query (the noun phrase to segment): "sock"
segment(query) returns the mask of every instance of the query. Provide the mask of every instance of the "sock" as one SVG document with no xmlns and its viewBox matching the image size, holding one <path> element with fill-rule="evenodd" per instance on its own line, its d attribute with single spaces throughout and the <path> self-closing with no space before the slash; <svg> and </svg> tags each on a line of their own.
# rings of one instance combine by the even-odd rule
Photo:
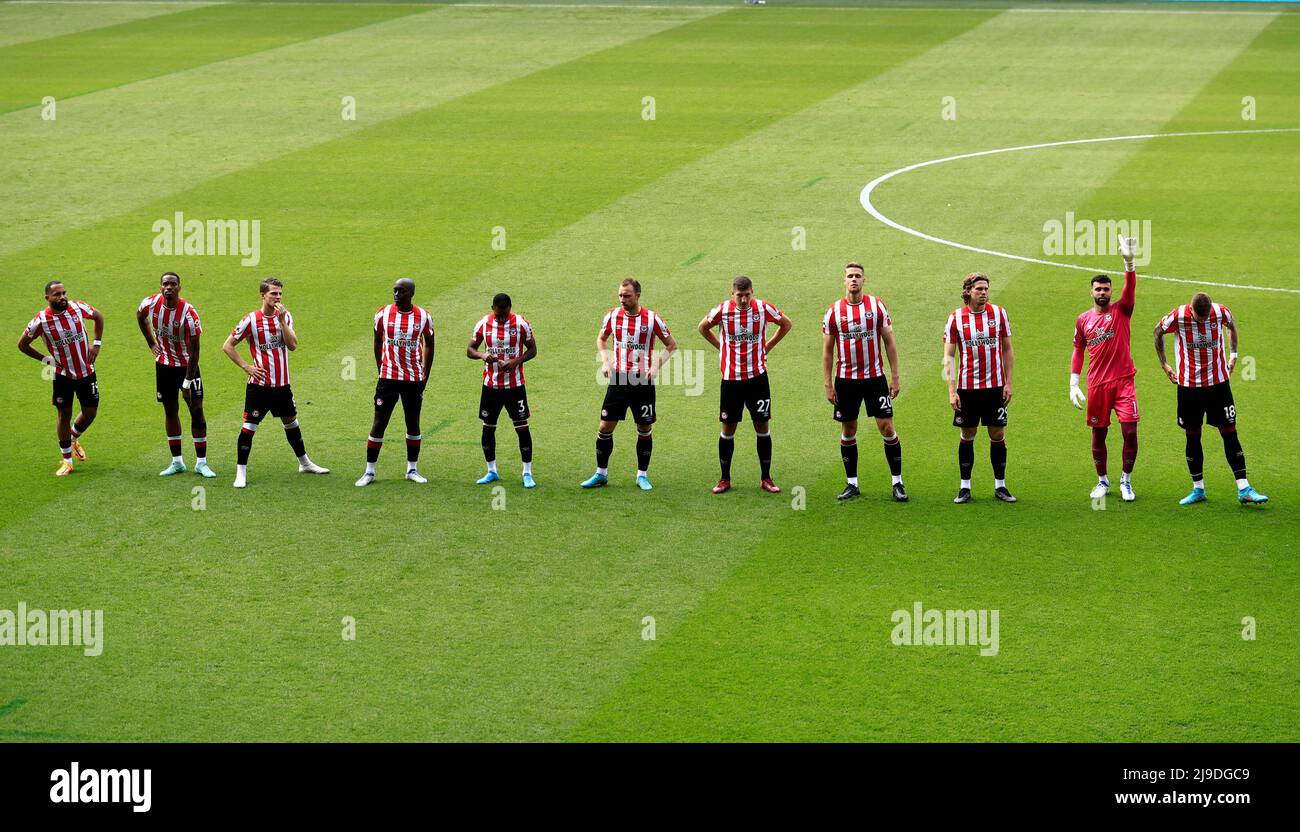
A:
<svg viewBox="0 0 1300 832">
<path fill-rule="evenodd" d="M 1204 458 L 1200 432 L 1187 431 L 1186 435 L 1185 450 L 1185 456 L 1189 473 L 1195 487 L 1204 487 L 1197 484 L 1203 482 L 1203 466 Z"/>
<path fill-rule="evenodd" d="M 1239 480 L 1246 480 L 1246 467 L 1244 455 L 1236 430 L 1221 432 L 1223 441 L 1225 457 L 1235 477 Z M 1246 486 L 1238 486 L 1241 488 Z"/>
<path fill-rule="evenodd" d="M 1239 491 L 1248 487 L 1249 487 L 1249 481 L 1245 478 L 1239 478 L 1236 482 Z"/>
<path fill-rule="evenodd" d="M 366 450 L 367 472 L 373 473 L 373 467 L 379 457 L 382 447 L 383 437 L 370 435 L 367 439 Z"/>
<path fill-rule="evenodd" d="M 293 451 L 301 463 L 308 461 L 299 423 L 296 419 L 289 424 L 285 426 L 285 435 Z"/>
<path fill-rule="evenodd" d="M 532 475 L 532 462 L 523 462 L 523 469 L 522 473 L 526 475 Z"/>
<path fill-rule="evenodd" d="M 247 464 L 254 436 L 258 426 L 250 422 L 244 422 L 237 441 L 237 465 L 241 468 L 245 467 Z"/>
<path fill-rule="evenodd" d="M 493 473 L 497 473 L 497 464 L 495 459 L 487 461 L 487 468 L 488 472 Z"/>
<path fill-rule="evenodd" d="M 1092 449 L 1096 473 L 1101 480 L 1107 479 L 1107 452 L 1106 439 L 1109 428 L 1103 427 L 1093 427 L 1092 432 Z"/>
<path fill-rule="evenodd" d="M 856 484 L 858 455 L 856 437 L 842 436 L 840 441 L 841 451 L 841 456 L 845 471 L 847 481 L 851 484 Z"/>
<path fill-rule="evenodd" d="M 1005 479 L 1005 474 L 1007 455 L 1007 450 L 1005 440 L 990 440 L 990 459 L 994 474 L 996 480 L 1001 481 Z"/>
<path fill-rule="evenodd" d="M 1121 423 L 1121 428 L 1123 440 L 1122 459 L 1122 471 L 1130 475 L 1134 467 L 1138 452 L 1137 423 Z"/>
<path fill-rule="evenodd" d="M 206 462 L 207 442 L 205 432 L 203 435 L 194 435 L 193 442 L 197 459 L 196 464 L 202 464 Z"/>
<path fill-rule="evenodd" d="M 721 474 L 721 479 L 726 480 L 730 480 L 730 472 L 731 464 L 734 453 L 734 434 L 732 437 L 721 433 L 718 446 Z"/>
<path fill-rule="evenodd" d="M 408 470 L 415 470 L 418 460 L 420 452 L 422 439 L 422 434 L 413 435 L 408 433 L 406 436 L 406 445 Z"/>
<path fill-rule="evenodd" d="M 972 473 L 974 461 L 974 457 L 973 438 L 969 439 L 962 437 L 959 441 L 959 451 L 958 458 L 959 462 L 960 478 L 963 484 L 961 487 L 968 488 Z"/>
<path fill-rule="evenodd" d="M 772 438 L 769 432 L 757 434 L 757 452 L 760 464 L 761 474 L 761 479 L 770 479 L 770 470 L 772 458 Z"/>
<path fill-rule="evenodd" d="M 995 489 L 1002 488 L 1006 487 L 1005 479 L 995 478 Z"/>
<path fill-rule="evenodd" d="M 365 474 L 371 475 L 375 475 L 376 471 L 376 462 L 372 461 L 367 461 L 365 468 Z"/>
<path fill-rule="evenodd" d="M 237 464 L 237 477 L 246 477 L 247 464 Z"/>
<path fill-rule="evenodd" d="M 70 463 L 72 461 L 71 440 L 59 440 L 60 453 L 63 460 Z"/>
<path fill-rule="evenodd" d="M 182 437 L 178 435 L 176 436 L 168 436 L 167 439 L 169 450 L 172 456 L 173 462 L 182 462 L 181 448 L 182 446 Z"/>
<path fill-rule="evenodd" d="M 901 482 L 902 462 L 901 442 L 897 434 L 892 434 L 884 438 L 884 452 L 895 484 Z"/>
<path fill-rule="evenodd" d="M 613 433 L 598 432 L 596 443 L 596 463 L 598 471 L 602 473 L 607 472 L 608 462 L 613 450 Z"/>
<path fill-rule="evenodd" d="M 481 444 L 485 460 L 489 465 L 489 470 L 495 470 L 494 464 L 496 457 L 496 444 L 495 425 L 484 425 L 482 429 L 481 438 Z"/>
<path fill-rule="evenodd" d="M 527 422 L 520 425 L 516 426 L 517 437 L 518 439 L 521 461 L 526 464 L 531 464 L 532 458 L 532 442 L 530 430 Z"/>
<path fill-rule="evenodd" d="M 88 429 L 88 425 L 83 425 L 82 422 L 83 415 L 80 413 L 71 426 L 71 439 L 74 441 L 78 439 Z"/>
<path fill-rule="evenodd" d="M 636 452 L 638 467 L 638 476 L 645 476 L 651 459 L 653 445 L 652 432 L 647 430 L 645 433 L 638 431 L 636 446 Z"/>
</svg>

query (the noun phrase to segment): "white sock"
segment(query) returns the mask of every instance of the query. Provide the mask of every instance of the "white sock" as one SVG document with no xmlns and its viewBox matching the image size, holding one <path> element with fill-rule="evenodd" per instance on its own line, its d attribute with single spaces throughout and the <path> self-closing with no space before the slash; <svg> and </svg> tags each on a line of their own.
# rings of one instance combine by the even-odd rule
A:
<svg viewBox="0 0 1300 832">
<path fill-rule="evenodd" d="M 641 477 L 645 477 L 646 475 L 646 471 L 642 470 L 638 470 L 636 475 L 638 478 Z"/>
<path fill-rule="evenodd" d="M 202 465 L 206 464 L 206 456 L 201 456 L 196 458 L 196 466 Z"/>
<path fill-rule="evenodd" d="M 1107 475 L 1103 475 L 1098 477 L 1098 484 L 1104 484 L 1109 485 L 1109 481 Z"/>
<path fill-rule="evenodd" d="M 531 475 L 532 471 L 532 462 L 526 462 L 522 464 L 523 474 L 527 475 Z"/>
<path fill-rule="evenodd" d="M 305 454 L 297 458 L 301 465 L 307 465 L 312 464 L 307 454 Z"/>
<path fill-rule="evenodd" d="M 970 490 L 971 488 L 971 481 L 968 479 L 964 479 L 960 481 L 960 488 Z"/>
<path fill-rule="evenodd" d="M 497 465 L 495 460 L 487 461 L 487 469 L 489 473 L 497 473 Z"/>
<path fill-rule="evenodd" d="M 371 462 L 367 462 L 365 469 L 365 474 L 370 475 L 374 475 L 376 472 L 376 463 Z"/>
<path fill-rule="evenodd" d="M 858 477 L 851 477 L 847 479 L 847 485 L 858 486 Z"/>
<path fill-rule="evenodd" d="M 1131 484 L 1131 474 L 1128 472 L 1123 472 L 1121 475 L 1121 483 Z"/>
<path fill-rule="evenodd" d="M 1241 490 L 1249 487 L 1248 479 L 1244 478 L 1240 478 L 1236 480 L 1237 484 L 1238 490 Z"/>
<path fill-rule="evenodd" d="M 901 475 L 892 475 L 892 483 L 896 485 L 898 484 L 902 484 L 903 480 Z"/>
<path fill-rule="evenodd" d="M 173 464 L 183 464 L 183 457 L 178 455 L 172 457 Z"/>
<path fill-rule="evenodd" d="M 1204 484 L 1203 479 L 1197 479 L 1193 481 L 1193 489 L 1199 489 L 1204 490 Z"/>
<path fill-rule="evenodd" d="M 246 476 L 246 471 L 247 465 L 237 465 L 237 476 L 242 477 Z"/>
<path fill-rule="evenodd" d="M 598 467 L 596 470 L 597 475 L 606 476 L 608 475 L 608 468 L 602 468 Z"/>
<path fill-rule="evenodd" d="M 407 463 L 407 473 L 418 471 L 417 462 L 408 460 Z"/>
<path fill-rule="evenodd" d="M 1006 484 L 1004 479 L 999 479 L 995 478 L 995 488 L 1005 488 Z"/>
</svg>

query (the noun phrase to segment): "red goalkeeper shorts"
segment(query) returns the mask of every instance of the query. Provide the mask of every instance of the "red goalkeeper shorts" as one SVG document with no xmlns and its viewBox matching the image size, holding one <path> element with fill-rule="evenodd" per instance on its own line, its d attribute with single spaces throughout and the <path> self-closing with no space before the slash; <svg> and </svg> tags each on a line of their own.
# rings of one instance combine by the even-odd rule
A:
<svg viewBox="0 0 1300 832">
<path fill-rule="evenodd" d="M 1134 378 L 1131 376 L 1095 385 L 1089 384 L 1087 391 L 1087 424 L 1091 427 L 1108 427 L 1110 423 L 1110 414 L 1113 409 L 1120 423 L 1139 422 L 1139 415 L 1134 382 Z"/>
</svg>

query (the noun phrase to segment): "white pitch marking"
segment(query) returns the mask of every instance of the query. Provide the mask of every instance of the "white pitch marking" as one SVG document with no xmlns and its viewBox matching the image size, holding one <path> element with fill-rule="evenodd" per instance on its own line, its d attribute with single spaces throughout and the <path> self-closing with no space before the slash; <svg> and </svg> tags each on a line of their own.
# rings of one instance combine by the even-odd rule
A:
<svg viewBox="0 0 1300 832">
<path fill-rule="evenodd" d="M 894 177 L 920 168 L 963 159 L 1019 151 L 1072 145 L 1174 137 L 1284 133 L 1300 132 L 1300 128 L 1275 128 L 1269 129 L 1212 131 L 1148 134 L 1060 141 L 987 150 L 951 156 L 917 163 L 886 173 L 869 182 L 861 191 L 860 201 L 865 210 L 878 220 L 895 229 L 929 241 L 964 250 L 1009 259 L 1062 268 L 1119 275 L 1117 271 L 1057 262 L 986 249 L 940 238 L 901 224 L 885 216 L 872 205 L 871 195 L 877 186 Z M 1296 294 L 1300 294 L 1300 289 L 1293 289 L 1175 278 L 1144 274 L 1145 279 L 1189 284 Z"/>
</svg>

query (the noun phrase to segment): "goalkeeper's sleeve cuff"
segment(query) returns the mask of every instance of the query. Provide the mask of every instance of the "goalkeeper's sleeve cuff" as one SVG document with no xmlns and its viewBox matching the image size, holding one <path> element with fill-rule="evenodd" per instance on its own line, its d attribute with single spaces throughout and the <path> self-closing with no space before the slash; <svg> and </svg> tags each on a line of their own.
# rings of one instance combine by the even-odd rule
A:
<svg viewBox="0 0 1300 832">
<path fill-rule="evenodd" d="M 1076 373 L 1070 373 L 1070 384 L 1071 388 L 1079 388 L 1080 374 Z"/>
</svg>

